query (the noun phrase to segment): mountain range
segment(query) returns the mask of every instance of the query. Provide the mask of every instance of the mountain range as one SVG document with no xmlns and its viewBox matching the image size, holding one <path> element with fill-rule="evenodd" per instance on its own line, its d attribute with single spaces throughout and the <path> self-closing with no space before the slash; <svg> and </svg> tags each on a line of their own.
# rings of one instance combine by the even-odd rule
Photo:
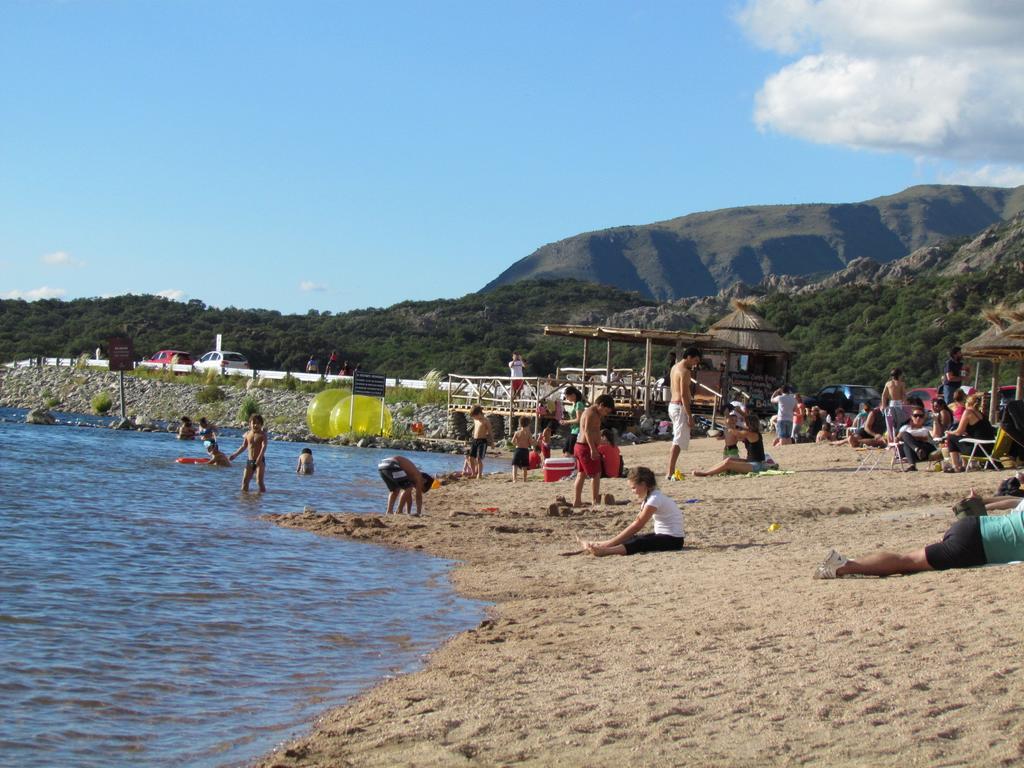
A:
<svg viewBox="0 0 1024 768">
<path fill-rule="evenodd" d="M 884 265 L 952 237 L 971 235 L 1024 211 L 1024 187 L 1006 188 L 945 185 L 913 186 L 899 193 L 858 203 L 751 206 L 696 213 L 652 224 L 616 227 L 573 236 L 544 246 L 512 265 L 484 287 L 483 292 L 523 280 L 566 278 L 614 286 L 660 301 L 715 295 L 739 282 L 751 285 L 788 276 L 822 279 L 865 257 Z"/>
</svg>

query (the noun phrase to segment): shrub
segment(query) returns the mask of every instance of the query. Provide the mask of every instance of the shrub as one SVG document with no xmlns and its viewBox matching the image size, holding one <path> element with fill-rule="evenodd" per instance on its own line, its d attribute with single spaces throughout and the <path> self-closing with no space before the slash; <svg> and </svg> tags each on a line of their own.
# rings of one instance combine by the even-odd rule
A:
<svg viewBox="0 0 1024 768">
<path fill-rule="evenodd" d="M 109 393 L 105 391 L 101 391 L 92 397 L 91 401 L 91 406 L 96 414 L 102 415 L 106 414 L 111 409 L 113 402 Z"/>
<path fill-rule="evenodd" d="M 215 384 L 208 384 L 196 394 L 196 401 L 201 404 L 208 404 L 221 401 L 226 398 L 226 394 Z"/>
<path fill-rule="evenodd" d="M 296 378 L 292 376 L 290 372 L 286 372 L 283 382 L 285 389 L 289 391 L 295 391 L 298 383 Z"/>
<path fill-rule="evenodd" d="M 240 422 L 247 423 L 252 415 L 260 413 L 259 403 L 253 397 L 247 397 L 243 399 L 238 411 L 237 417 Z"/>
</svg>

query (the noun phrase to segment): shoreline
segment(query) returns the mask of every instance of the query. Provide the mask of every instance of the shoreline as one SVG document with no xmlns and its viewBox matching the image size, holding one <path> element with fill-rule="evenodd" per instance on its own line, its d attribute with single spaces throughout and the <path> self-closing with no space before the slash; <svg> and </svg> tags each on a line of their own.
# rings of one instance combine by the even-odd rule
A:
<svg viewBox="0 0 1024 768">
<path fill-rule="evenodd" d="M 1009 473 L 853 473 L 857 455 L 847 447 L 796 445 L 772 449 L 787 476 L 690 478 L 691 471 L 718 460 L 721 442 L 694 440 L 679 462 L 688 479 L 662 489 L 685 506 L 687 542 L 685 552 L 604 558 L 558 556 L 575 548 L 573 534 L 608 537 L 626 525 L 638 511 L 634 502 L 550 517 L 546 505 L 571 489 L 568 482 L 511 484 L 506 474 L 449 483 L 425 497 L 425 517 L 371 517 L 334 512 L 308 512 L 271 517 L 279 525 L 428 553 L 458 562 L 450 576 L 458 594 L 492 603 L 486 620 L 430 653 L 422 670 L 381 682 L 319 718 L 311 731 L 260 760 L 258 766 L 513 764 L 616 765 L 628 760 L 648 765 L 788 765 L 803 763 L 920 764 L 1024 761 L 1024 725 L 1015 713 L 1024 694 L 1024 672 L 1015 664 L 1024 617 L 1007 608 L 1024 572 L 1009 566 L 881 579 L 811 580 L 811 572 L 831 545 L 852 556 L 882 547 L 900 551 L 938 540 L 954 518 L 948 508 L 974 484 L 987 494 Z M 668 444 L 623 447 L 626 466 L 663 467 Z M 625 479 L 601 483 L 622 502 L 629 498 Z"/>
</svg>

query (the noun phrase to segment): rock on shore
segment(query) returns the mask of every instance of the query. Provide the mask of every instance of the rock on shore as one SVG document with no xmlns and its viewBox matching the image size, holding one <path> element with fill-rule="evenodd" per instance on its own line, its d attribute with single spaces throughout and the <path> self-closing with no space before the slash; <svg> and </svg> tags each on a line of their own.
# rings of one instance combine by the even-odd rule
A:
<svg viewBox="0 0 1024 768">
<path fill-rule="evenodd" d="M 200 403 L 197 397 L 207 386 L 155 378 L 144 378 L 125 375 L 125 412 L 139 429 L 159 429 L 162 421 L 173 430 L 183 414 L 196 420 L 202 415 L 225 427 L 245 427 L 238 414 L 245 398 L 252 398 L 266 419 L 272 438 L 285 440 L 324 442 L 310 433 L 306 420 L 307 409 L 314 395 L 310 393 L 255 385 L 249 380 L 231 380 L 217 383 L 225 398 L 211 403 Z M 0 368 L 0 407 L 28 409 L 37 414 L 33 423 L 45 423 L 45 412 L 92 413 L 91 399 L 105 391 L 113 403 L 109 415 L 119 414 L 120 392 L 118 373 L 84 368 L 47 366 L 40 368 Z M 434 439 L 426 440 L 415 437 L 382 438 L 370 437 L 353 440 L 351 444 L 411 450 L 453 451 L 461 449 L 461 441 L 450 441 L 447 408 L 443 405 L 417 406 L 411 403 L 387 404 L 400 434 L 410 422 L 423 423 L 422 435 Z M 348 444 L 348 437 L 339 437 L 329 442 Z"/>
</svg>

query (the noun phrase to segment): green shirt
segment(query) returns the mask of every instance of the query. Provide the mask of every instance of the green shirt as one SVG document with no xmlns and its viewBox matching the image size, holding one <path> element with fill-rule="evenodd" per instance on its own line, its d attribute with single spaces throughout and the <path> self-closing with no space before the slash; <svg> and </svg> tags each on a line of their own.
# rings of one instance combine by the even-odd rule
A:
<svg viewBox="0 0 1024 768">
<path fill-rule="evenodd" d="M 1024 500 L 1015 509 L 1005 515 L 992 515 L 979 517 L 980 532 L 987 563 L 1004 563 L 1024 560 Z"/>
<path fill-rule="evenodd" d="M 569 412 L 570 418 L 576 418 L 578 419 L 586 408 L 586 406 L 581 400 L 576 402 L 575 402 Z M 578 421 L 571 426 L 571 434 L 579 435 L 580 429 L 580 424 Z"/>
</svg>

